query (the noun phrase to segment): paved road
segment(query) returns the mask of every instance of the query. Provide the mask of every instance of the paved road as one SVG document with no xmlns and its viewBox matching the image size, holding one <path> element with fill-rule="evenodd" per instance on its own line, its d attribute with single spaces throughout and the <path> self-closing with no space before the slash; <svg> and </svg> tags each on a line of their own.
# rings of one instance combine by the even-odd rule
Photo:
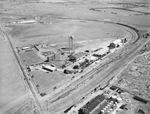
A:
<svg viewBox="0 0 150 114">
<path fill-rule="evenodd" d="M 89 10 L 98 11 L 100 10 L 98 9 L 114 9 L 127 11 L 139 13 L 146 14 L 150 14 L 149 12 L 138 11 L 125 8 L 112 7 L 104 7 L 102 8 L 92 8 Z"/>
</svg>

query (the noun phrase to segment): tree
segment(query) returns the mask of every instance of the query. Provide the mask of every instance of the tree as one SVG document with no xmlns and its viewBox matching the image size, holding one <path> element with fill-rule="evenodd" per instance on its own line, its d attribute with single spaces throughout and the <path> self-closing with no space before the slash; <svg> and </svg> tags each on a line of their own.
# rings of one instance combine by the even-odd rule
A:
<svg viewBox="0 0 150 114">
<path fill-rule="evenodd" d="M 57 89 L 56 85 L 55 87 L 54 85 L 53 90 Z"/>
<path fill-rule="evenodd" d="M 34 75 L 32 75 L 31 78 L 34 78 Z"/>
<path fill-rule="evenodd" d="M 40 90 L 39 89 L 40 85 L 38 83 L 36 86 L 38 93 L 40 93 Z"/>
</svg>

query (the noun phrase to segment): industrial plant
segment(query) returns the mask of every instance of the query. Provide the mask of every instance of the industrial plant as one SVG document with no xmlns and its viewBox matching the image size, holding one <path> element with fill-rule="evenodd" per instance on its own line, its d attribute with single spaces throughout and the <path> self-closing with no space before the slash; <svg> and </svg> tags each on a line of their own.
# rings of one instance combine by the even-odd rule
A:
<svg viewBox="0 0 150 114">
<path fill-rule="evenodd" d="M 82 52 L 77 52 L 77 54 L 75 49 L 73 49 L 73 38 L 74 37 L 70 36 L 68 38 L 68 46 L 64 47 L 56 48 L 49 46 L 49 44 L 38 44 L 20 47 L 17 47 L 17 52 L 21 53 L 19 54 L 25 53 L 29 51 L 36 51 L 37 56 L 44 60 L 38 63 L 34 63 L 29 66 L 28 67 L 28 71 L 40 70 L 44 72 L 62 71 L 65 74 L 69 74 L 82 73 L 85 68 L 90 66 L 92 64 L 97 63 L 97 64 L 102 61 L 105 57 L 106 59 L 108 55 L 116 51 L 120 48 L 123 48 L 127 42 L 127 38 L 118 39 L 112 42 L 107 46 L 102 48 L 102 47 L 99 48 L 94 50 L 86 51 L 90 49 L 88 49 Z M 58 57 L 60 62 L 64 64 L 62 64 L 59 66 L 55 65 L 55 60 L 56 62 Z M 81 56 L 76 57 L 76 55 L 80 55 L 81 53 Z M 51 64 L 52 63 L 54 64 Z"/>
<path fill-rule="evenodd" d="M 150 22 L 150 5 L 148 0 L 66 0 L 1 0 L 0 3 L 0 72 L 0 114 L 150 114 Z"/>
</svg>

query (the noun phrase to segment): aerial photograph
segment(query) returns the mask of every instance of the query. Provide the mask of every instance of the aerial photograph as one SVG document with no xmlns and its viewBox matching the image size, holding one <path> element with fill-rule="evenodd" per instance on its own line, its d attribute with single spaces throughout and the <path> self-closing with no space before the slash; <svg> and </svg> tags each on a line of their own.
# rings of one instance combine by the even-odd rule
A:
<svg viewBox="0 0 150 114">
<path fill-rule="evenodd" d="M 0 114 L 150 114 L 150 0 L 0 0 Z"/>
</svg>

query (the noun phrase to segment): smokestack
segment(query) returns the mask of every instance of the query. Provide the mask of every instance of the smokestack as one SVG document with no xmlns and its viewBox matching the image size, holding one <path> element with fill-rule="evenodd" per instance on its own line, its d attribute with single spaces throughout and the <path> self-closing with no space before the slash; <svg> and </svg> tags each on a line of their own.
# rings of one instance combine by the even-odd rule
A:
<svg viewBox="0 0 150 114">
<path fill-rule="evenodd" d="M 70 37 L 68 37 L 68 42 L 69 54 L 70 56 Z"/>
<path fill-rule="evenodd" d="M 70 36 L 70 40 L 71 46 L 71 50 L 73 50 L 73 38 L 74 37 Z"/>
<path fill-rule="evenodd" d="M 69 54 L 71 54 L 71 50 L 73 50 L 73 37 L 71 36 L 69 36 L 68 39 L 69 50 Z"/>
</svg>

